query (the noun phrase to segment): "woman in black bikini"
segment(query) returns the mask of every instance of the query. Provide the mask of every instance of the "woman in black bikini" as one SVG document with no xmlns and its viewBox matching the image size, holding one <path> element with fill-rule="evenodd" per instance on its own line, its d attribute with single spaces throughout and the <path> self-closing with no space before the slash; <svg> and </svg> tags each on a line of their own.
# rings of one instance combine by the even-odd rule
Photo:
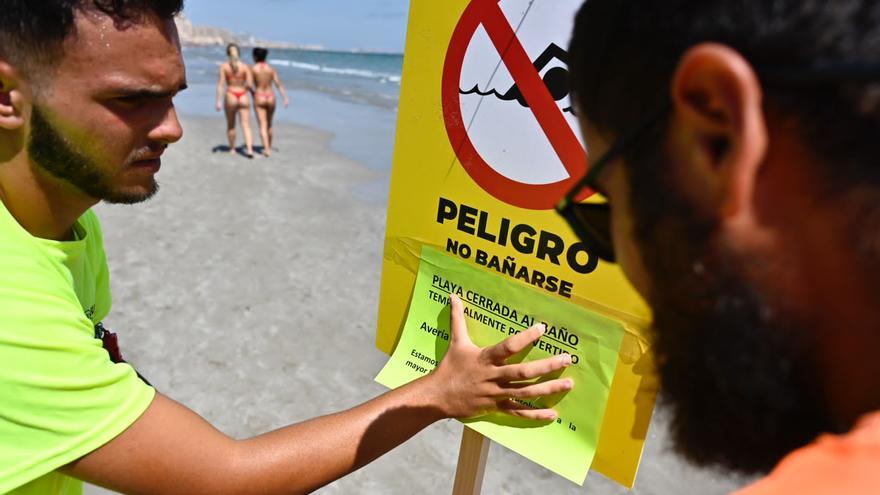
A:
<svg viewBox="0 0 880 495">
<path fill-rule="evenodd" d="M 287 95 L 276 70 L 265 62 L 268 52 L 266 48 L 257 47 L 253 49 L 253 56 L 255 63 L 252 71 L 255 83 L 254 104 L 263 145 L 263 153 L 266 157 L 271 156 L 273 134 L 272 125 L 274 113 L 276 108 L 276 97 L 273 84 L 277 87 L 282 97 L 283 104 L 286 109 L 289 103 Z"/>
<path fill-rule="evenodd" d="M 227 53 L 229 60 L 221 65 L 217 91 L 216 111 L 220 111 L 223 101 L 227 120 L 227 134 L 231 153 L 235 153 L 236 131 L 236 115 L 240 116 L 241 124 L 245 138 L 246 154 L 249 158 L 253 158 L 253 142 L 249 119 L 250 96 L 248 93 L 254 89 L 253 75 L 249 67 L 240 61 L 240 50 L 236 44 L 230 43 L 227 47 Z"/>
</svg>

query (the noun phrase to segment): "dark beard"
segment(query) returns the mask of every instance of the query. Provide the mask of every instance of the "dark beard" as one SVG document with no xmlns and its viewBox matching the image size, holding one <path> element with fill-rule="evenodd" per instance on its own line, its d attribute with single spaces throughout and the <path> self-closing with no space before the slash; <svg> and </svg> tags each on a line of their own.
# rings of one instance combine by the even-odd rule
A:
<svg viewBox="0 0 880 495">
<path fill-rule="evenodd" d="M 749 277 L 746 272 L 762 266 L 768 279 L 772 264 L 758 253 L 745 259 L 734 255 L 718 238 L 714 221 L 698 218 L 662 172 L 671 170 L 656 153 L 627 161 L 636 165 L 629 170 L 636 240 L 652 285 L 650 303 L 654 313 L 654 345 L 661 382 L 662 403 L 672 410 L 671 430 L 676 450 L 691 462 L 701 466 L 725 468 L 747 474 L 768 472 L 788 453 L 812 441 L 820 432 L 832 430 L 813 356 L 816 330 L 808 315 L 776 300 L 762 285 L 760 275 Z"/>
<path fill-rule="evenodd" d="M 57 179 L 64 181 L 93 198 L 116 204 L 133 204 L 145 201 L 153 196 L 158 190 L 158 185 L 154 180 L 151 187 L 144 193 L 132 194 L 114 189 L 111 183 L 111 177 L 101 169 L 96 162 L 77 150 L 63 134 L 49 122 L 46 116 L 39 106 L 34 105 L 31 118 L 31 130 L 27 148 L 33 163 Z"/>
</svg>

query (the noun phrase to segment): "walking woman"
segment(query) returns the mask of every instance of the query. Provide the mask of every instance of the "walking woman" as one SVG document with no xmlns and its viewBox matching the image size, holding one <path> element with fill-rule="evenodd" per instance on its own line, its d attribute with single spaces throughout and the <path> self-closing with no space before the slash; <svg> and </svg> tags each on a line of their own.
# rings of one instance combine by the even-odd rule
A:
<svg viewBox="0 0 880 495">
<path fill-rule="evenodd" d="M 253 141 L 249 119 L 250 97 L 249 92 L 253 91 L 254 86 L 252 70 L 244 63 L 240 62 L 240 48 L 234 43 L 230 43 L 227 48 L 228 61 L 221 65 L 217 89 L 216 111 L 220 110 L 222 104 L 225 111 L 227 122 L 227 134 L 231 153 L 235 153 L 236 135 L 236 115 L 240 116 L 241 124 L 245 139 L 246 154 L 249 158 L 253 158 Z"/>
<path fill-rule="evenodd" d="M 276 70 L 265 61 L 268 54 L 267 48 L 258 47 L 253 49 L 253 56 L 255 63 L 253 70 L 253 77 L 255 82 L 254 105 L 263 145 L 263 153 L 266 157 L 271 156 L 273 133 L 272 123 L 276 106 L 276 97 L 273 84 L 277 87 L 282 97 L 284 107 L 288 108 L 289 100 Z"/>
</svg>

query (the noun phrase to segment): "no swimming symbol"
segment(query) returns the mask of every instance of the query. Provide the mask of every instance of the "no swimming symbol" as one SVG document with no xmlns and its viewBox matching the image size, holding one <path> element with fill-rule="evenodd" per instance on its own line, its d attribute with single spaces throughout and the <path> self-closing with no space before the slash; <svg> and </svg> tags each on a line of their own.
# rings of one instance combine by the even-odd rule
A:
<svg viewBox="0 0 880 495">
<path fill-rule="evenodd" d="M 536 210 L 551 209 L 562 195 L 585 173 L 587 165 L 586 152 L 576 132 L 576 118 L 571 107 L 567 78 L 568 54 L 559 46 L 565 44 L 579 0 L 471 0 L 454 32 L 447 52 L 442 83 L 444 117 L 449 138 L 463 167 L 475 182 L 494 197 L 511 205 Z M 536 53 L 533 61 L 528 54 Z M 515 24 L 508 19 L 520 21 Z"/>
<path fill-rule="evenodd" d="M 554 100 L 558 102 L 568 99 L 570 93 L 568 79 L 568 70 L 563 67 L 552 67 L 542 78 L 544 83 Z M 478 83 L 468 90 L 460 89 L 460 94 L 465 95 L 476 94 L 480 96 L 494 96 L 503 101 L 516 101 L 523 107 L 529 107 L 529 103 L 515 82 L 505 93 L 499 93 L 496 89 L 480 90 Z M 540 71 L 556 58 L 568 66 L 568 53 L 553 42 L 547 48 L 534 62 L 535 69 Z M 562 112 L 575 113 L 569 99 L 568 104 Z"/>
</svg>

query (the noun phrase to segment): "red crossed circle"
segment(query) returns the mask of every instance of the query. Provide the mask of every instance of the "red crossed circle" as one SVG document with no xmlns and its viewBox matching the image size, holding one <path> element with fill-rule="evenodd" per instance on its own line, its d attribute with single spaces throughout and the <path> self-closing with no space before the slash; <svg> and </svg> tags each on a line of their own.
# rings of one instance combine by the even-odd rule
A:
<svg viewBox="0 0 880 495">
<path fill-rule="evenodd" d="M 458 158 L 469 175 L 479 186 L 494 197 L 511 205 L 534 210 L 550 210 L 587 170 L 587 157 L 586 152 L 544 83 L 498 4 L 499 0 L 472 0 L 464 12 L 452 36 L 444 65 L 442 83 L 442 100 L 444 119 L 448 135 Z M 473 145 L 462 115 L 459 89 L 464 58 L 473 37 L 480 24 L 485 29 L 547 138 L 569 174 L 567 179 L 548 184 L 527 184 L 513 180 L 497 172 L 485 161 Z M 593 193 L 589 190 L 580 199 L 584 199 Z"/>
</svg>

